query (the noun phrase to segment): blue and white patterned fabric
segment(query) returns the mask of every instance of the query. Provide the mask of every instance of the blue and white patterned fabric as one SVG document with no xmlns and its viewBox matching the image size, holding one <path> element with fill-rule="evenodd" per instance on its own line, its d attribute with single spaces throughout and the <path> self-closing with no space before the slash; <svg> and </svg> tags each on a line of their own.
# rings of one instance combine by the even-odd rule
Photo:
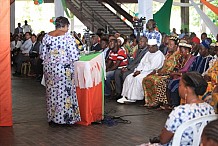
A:
<svg viewBox="0 0 218 146">
<path fill-rule="evenodd" d="M 160 47 L 161 43 L 162 37 L 161 33 L 155 30 L 151 32 L 147 31 L 149 30 L 144 29 L 144 30 L 140 32 L 140 36 L 144 36 L 147 37 L 148 41 L 150 39 L 156 39 L 157 41 L 157 46 Z M 137 32 L 135 28 L 134 31 L 134 35 L 137 36 Z"/>
<path fill-rule="evenodd" d="M 76 45 L 74 38 L 68 33 L 64 35 L 55 37 L 50 35 L 46 34 L 42 42 L 43 47 L 42 48 L 40 57 L 43 61 L 43 65 L 45 81 L 46 89 L 47 108 L 48 122 L 52 121 L 59 124 L 73 124 L 81 120 L 80 115 L 78 103 L 76 93 L 76 89 L 74 79 L 74 62 L 79 59 L 79 51 Z"/>
<path fill-rule="evenodd" d="M 161 33 L 155 30 L 151 32 L 150 33 L 147 29 L 146 31 L 143 31 L 143 36 L 147 37 L 148 41 L 150 39 L 156 39 L 157 41 L 157 46 L 159 47 L 161 44 L 162 37 Z"/>
<path fill-rule="evenodd" d="M 196 57 L 189 69 L 189 71 L 196 71 L 202 74 L 203 73 L 209 68 L 209 64 L 210 60 L 214 59 L 213 58 L 211 55 L 209 55 L 205 57 L 199 56 Z"/>
<path fill-rule="evenodd" d="M 212 107 L 208 104 L 204 102 L 205 103 L 201 103 L 195 104 L 197 103 L 181 105 L 177 107 L 175 107 L 173 111 L 170 114 L 166 122 L 165 127 L 167 130 L 173 133 L 175 133 L 175 132 L 180 125 L 185 122 L 194 118 L 195 118 L 207 115 L 215 114 L 213 107 Z M 193 138 L 193 132 L 191 128 L 189 128 L 185 130 L 182 136 L 181 142 L 180 146 L 192 146 Z M 164 145 L 165 146 L 171 146 L 172 144 L 172 139 L 170 142 Z"/>
</svg>

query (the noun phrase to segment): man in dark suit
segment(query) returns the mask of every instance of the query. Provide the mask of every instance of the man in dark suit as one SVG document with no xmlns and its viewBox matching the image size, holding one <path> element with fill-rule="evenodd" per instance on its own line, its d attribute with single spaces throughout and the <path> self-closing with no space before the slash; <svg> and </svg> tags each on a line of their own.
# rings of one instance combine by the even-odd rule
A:
<svg viewBox="0 0 218 146">
<path fill-rule="evenodd" d="M 121 97 L 121 94 L 123 83 L 126 77 L 130 74 L 134 72 L 134 70 L 138 65 L 143 57 L 148 51 L 147 47 L 147 43 L 148 41 L 146 37 L 142 36 L 140 39 L 139 44 L 139 49 L 137 50 L 135 59 L 127 65 L 127 67 L 121 69 L 117 69 L 115 72 L 115 81 L 116 93 L 116 97 L 117 99 Z"/>
<path fill-rule="evenodd" d="M 37 73 L 37 60 L 39 59 L 37 59 L 39 55 L 40 41 L 37 41 L 37 38 L 35 34 L 33 34 L 31 38 L 32 43 L 32 47 L 29 53 L 30 60 L 31 66 L 31 70 L 32 74 L 29 76 L 33 75 L 31 76 L 35 75 L 36 71 Z"/>
<path fill-rule="evenodd" d="M 29 54 L 30 58 L 33 58 L 38 57 L 39 53 L 40 43 L 41 42 L 37 41 L 37 38 L 35 34 L 33 34 L 31 38 L 32 44 L 31 50 L 30 50 Z"/>
<path fill-rule="evenodd" d="M 97 35 L 93 35 L 92 38 L 92 42 L 91 51 L 97 51 L 95 52 L 102 50 L 100 45 L 99 42 L 99 36 Z"/>
<path fill-rule="evenodd" d="M 21 23 L 18 23 L 18 27 L 16 29 L 15 27 L 14 34 L 18 34 L 23 33 L 23 28 L 21 27 Z"/>
</svg>

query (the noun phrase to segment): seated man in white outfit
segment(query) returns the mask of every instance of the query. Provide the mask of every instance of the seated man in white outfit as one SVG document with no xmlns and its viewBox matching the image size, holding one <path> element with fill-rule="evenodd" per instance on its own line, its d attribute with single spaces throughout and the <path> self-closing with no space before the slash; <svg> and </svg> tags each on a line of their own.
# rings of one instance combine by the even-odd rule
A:
<svg viewBox="0 0 218 146">
<path fill-rule="evenodd" d="M 124 82 L 123 87 L 122 94 L 121 92 L 122 98 L 118 99 L 117 102 L 120 103 L 130 102 L 134 102 L 137 100 L 143 100 L 144 98 L 144 94 L 142 85 L 142 81 L 144 77 L 145 77 L 153 71 L 156 70 L 160 69 L 163 65 L 165 58 L 162 52 L 158 50 L 157 41 L 156 39 L 149 39 L 148 42 L 148 51 L 141 60 L 139 64 L 133 73 L 127 76 Z"/>
</svg>

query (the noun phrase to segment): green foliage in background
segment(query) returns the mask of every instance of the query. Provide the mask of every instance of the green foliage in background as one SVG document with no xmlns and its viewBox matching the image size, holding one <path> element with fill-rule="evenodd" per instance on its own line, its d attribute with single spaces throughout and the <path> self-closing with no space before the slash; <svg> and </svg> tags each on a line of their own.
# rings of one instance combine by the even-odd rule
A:
<svg viewBox="0 0 218 146">
<path fill-rule="evenodd" d="M 217 15 L 212 11 L 209 9 L 208 8 L 206 13 L 211 20 L 213 21 L 216 26 L 218 26 L 218 15 Z M 210 3 L 214 5 L 217 6 L 218 6 L 218 0 L 214 0 L 214 1 Z"/>
</svg>

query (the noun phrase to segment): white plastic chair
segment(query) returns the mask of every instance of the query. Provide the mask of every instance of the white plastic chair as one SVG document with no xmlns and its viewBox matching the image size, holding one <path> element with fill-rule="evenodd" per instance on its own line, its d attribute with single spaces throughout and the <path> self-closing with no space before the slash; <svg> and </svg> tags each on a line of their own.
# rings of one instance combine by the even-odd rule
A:
<svg viewBox="0 0 218 146">
<path fill-rule="evenodd" d="M 173 138 L 172 146 L 180 146 L 180 144 L 183 132 L 188 128 L 191 127 L 193 131 L 193 144 L 191 145 L 195 146 L 199 146 L 201 138 L 201 135 L 203 131 L 203 129 L 207 124 L 209 122 L 217 119 L 218 117 L 218 115 L 206 115 L 208 116 L 204 116 L 192 119 L 186 122 L 179 126 L 174 135 Z"/>
</svg>

